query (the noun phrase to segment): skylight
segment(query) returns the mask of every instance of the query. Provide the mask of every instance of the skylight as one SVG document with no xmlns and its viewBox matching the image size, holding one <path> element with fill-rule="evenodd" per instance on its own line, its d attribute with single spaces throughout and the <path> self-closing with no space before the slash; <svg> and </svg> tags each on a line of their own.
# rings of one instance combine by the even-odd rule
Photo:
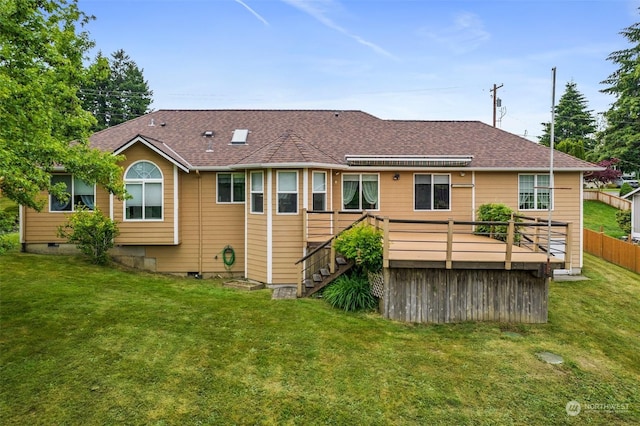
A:
<svg viewBox="0 0 640 426">
<path fill-rule="evenodd" d="M 246 144 L 249 131 L 248 129 L 235 129 L 233 133 L 231 144 Z"/>
</svg>

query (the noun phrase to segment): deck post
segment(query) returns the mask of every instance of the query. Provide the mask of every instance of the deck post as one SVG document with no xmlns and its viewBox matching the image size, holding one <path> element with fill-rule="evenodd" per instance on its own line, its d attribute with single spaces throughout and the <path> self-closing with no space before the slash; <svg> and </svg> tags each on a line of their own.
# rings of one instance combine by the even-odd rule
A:
<svg viewBox="0 0 640 426">
<path fill-rule="evenodd" d="M 513 248 L 514 233 L 515 227 L 515 223 L 513 219 L 508 221 L 507 244 L 505 258 L 505 270 L 511 270 L 511 264 Z"/>
<path fill-rule="evenodd" d="M 304 261 L 300 263 L 299 274 L 299 278 L 298 278 L 296 294 L 298 298 L 302 298 L 302 292 L 305 272 L 305 263 Z"/>
<path fill-rule="evenodd" d="M 389 217 L 385 215 L 383 223 L 383 268 L 389 268 Z"/>
<path fill-rule="evenodd" d="M 330 258 L 329 269 L 331 274 L 334 274 L 336 271 L 336 255 L 335 244 L 335 240 L 334 238 L 331 242 L 330 247 Z"/>
<path fill-rule="evenodd" d="M 535 226 L 534 246 L 534 252 L 539 252 L 540 248 L 539 248 L 540 228 L 539 226 Z M 536 225 L 539 223 L 539 218 L 537 217 L 536 216 L 534 220 Z"/>
<path fill-rule="evenodd" d="M 446 263 L 446 269 L 452 269 L 453 235 L 453 231 L 454 223 L 453 219 L 450 218 L 448 222 L 447 242 Z"/>
</svg>

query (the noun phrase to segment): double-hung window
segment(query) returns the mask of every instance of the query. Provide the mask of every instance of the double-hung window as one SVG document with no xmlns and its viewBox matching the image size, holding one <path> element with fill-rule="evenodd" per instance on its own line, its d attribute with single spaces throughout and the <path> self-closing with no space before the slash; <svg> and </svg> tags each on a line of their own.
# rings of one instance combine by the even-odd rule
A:
<svg viewBox="0 0 640 426">
<path fill-rule="evenodd" d="M 163 178 L 160 169 L 153 163 L 146 161 L 140 161 L 131 165 L 125 174 L 125 183 L 126 191 L 132 198 L 125 200 L 125 219 L 130 220 L 161 220 L 163 216 Z"/>
<path fill-rule="evenodd" d="M 245 173 L 217 173 L 217 203 L 244 203 L 245 199 Z"/>
<path fill-rule="evenodd" d="M 450 210 L 450 176 L 437 174 L 414 174 L 414 206 L 415 210 Z"/>
<path fill-rule="evenodd" d="M 298 210 L 298 194 L 297 171 L 277 171 L 277 199 L 278 201 L 277 212 L 287 214 L 296 214 Z"/>
<path fill-rule="evenodd" d="M 251 172 L 250 177 L 251 187 L 250 185 L 251 199 L 251 213 L 264 213 L 264 193 L 263 176 L 263 172 L 259 171 L 257 172 Z"/>
<path fill-rule="evenodd" d="M 343 210 L 375 210 L 379 209 L 379 182 L 377 174 L 343 174 L 342 191 L 342 206 Z"/>
<path fill-rule="evenodd" d="M 50 212 L 70 212 L 75 210 L 78 205 L 84 206 L 89 210 L 94 210 L 95 190 L 95 185 L 90 185 L 79 179 L 69 174 L 57 174 L 51 176 L 51 184 L 54 185 L 62 183 L 66 188 L 65 192 L 69 195 L 65 199 L 61 199 L 52 194 L 50 196 Z"/>
<path fill-rule="evenodd" d="M 551 201 L 550 180 L 550 176 L 547 174 L 521 174 L 519 177 L 519 210 L 542 210 L 549 209 Z"/>
<path fill-rule="evenodd" d="M 327 193 L 326 182 L 327 176 L 326 172 L 313 172 L 312 177 L 312 210 L 317 211 L 326 211 L 326 199 Z"/>
</svg>

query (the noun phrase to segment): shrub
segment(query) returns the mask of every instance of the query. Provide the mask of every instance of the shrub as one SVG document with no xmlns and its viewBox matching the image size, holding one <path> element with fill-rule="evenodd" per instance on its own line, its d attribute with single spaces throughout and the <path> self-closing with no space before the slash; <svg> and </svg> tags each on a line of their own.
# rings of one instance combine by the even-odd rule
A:
<svg viewBox="0 0 640 426">
<path fill-rule="evenodd" d="M 354 274 L 350 276 L 344 275 L 339 277 L 323 291 L 323 298 L 333 307 L 347 311 L 372 310 L 377 307 L 377 300 L 371 293 L 369 283 L 367 277 L 360 274 Z"/>
<path fill-rule="evenodd" d="M 348 259 L 353 260 L 358 265 L 366 271 L 376 272 L 382 269 L 383 260 L 382 255 L 382 233 L 374 227 L 365 223 L 361 223 L 346 231 L 345 231 L 336 238 L 335 245 L 336 251 L 340 253 Z"/>
<path fill-rule="evenodd" d="M 495 203 L 488 203 L 480 206 L 477 213 L 478 221 L 489 222 L 507 222 L 512 220 L 513 210 L 509 207 L 503 204 Z M 498 240 L 507 241 L 508 226 L 506 225 L 481 224 L 476 226 L 475 234 L 485 235 Z M 516 233 L 514 236 L 514 242 L 519 242 L 520 236 Z M 518 221 L 517 217 L 515 220 Z"/>
<path fill-rule="evenodd" d="M 620 210 L 616 212 L 616 221 L 621 229 L 625 232 L 626 236 L 627 235 L 631 234 L 631 210 Z"/>
<path fill-rule="evenodd" d="M 620 188 L 619 195 L 621 197 L 633 191 L 633 187 L 627 182 L 624 182 L 621 186 Z"/>
<path fill-rule="evenodd" d="M 119 233 L 116 222 L 107 217 L 97 208 L 93 211 L 86 210 L 86 207 L 78 206 L 77 211 L 69 217 L 67 223 L 58 227 L 58 235 L 63 238 L 66 238 L 69 243 L 75 244 L 82 253 L 86 255 L 96 264 L 105 264 L 109 261 L 108 254 L 108 250 L 114 246 L 114 239 Z"/>
<path fill-rule="evenodd" d="M 0 210 L 0 254 L 3 254 L 17 247 L 18 243 L 18 239 L 13 234 L 16 232 L 18 219 L 18 205 L 8 207 L 4 210 Z"/>
</svg>

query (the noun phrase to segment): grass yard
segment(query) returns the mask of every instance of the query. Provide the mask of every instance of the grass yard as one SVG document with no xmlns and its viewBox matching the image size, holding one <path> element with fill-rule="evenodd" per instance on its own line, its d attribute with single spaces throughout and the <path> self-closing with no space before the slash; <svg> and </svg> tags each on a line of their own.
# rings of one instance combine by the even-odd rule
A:
<svg viewBox="0 0 640 426">
<path fill-rule="evenodd" d="M 585 273 L 591 281 L 551 283 L 548 325 L 513 325 L 494 323 L 467 323 L 451 325 L 409 325 L 384 320 L 376 314 L 346 314 L 317 299 L 272 301 L 269 290 L 250 292 L 223 288 L 218 281 L 167 277 L 94 266 L 79 258 L 14 253 L 0 257 L 0 423 L 4 425 L 97 424 L 380 424 L 639 424 L 640 420 L 640 276 L 586 255 Z M 539 351 L 550 351 L 565 357 L 562 365 L 545 364 L 535 356 Z M 568 416 L 565 407 L 573 399 L 583 405 L 578 416 Z"/>
<path fill-rule="evenodd" d="M 591 200 L 585 200 L 583 203 L 584 228 L 599 232 L 603 230 L 605 234 L 614 238 L 619 238 L 625 235 L 623 231 L 620 228 L 616 220 L 616 212 L 619 210 L 602 202 Z"/>
</svg>

